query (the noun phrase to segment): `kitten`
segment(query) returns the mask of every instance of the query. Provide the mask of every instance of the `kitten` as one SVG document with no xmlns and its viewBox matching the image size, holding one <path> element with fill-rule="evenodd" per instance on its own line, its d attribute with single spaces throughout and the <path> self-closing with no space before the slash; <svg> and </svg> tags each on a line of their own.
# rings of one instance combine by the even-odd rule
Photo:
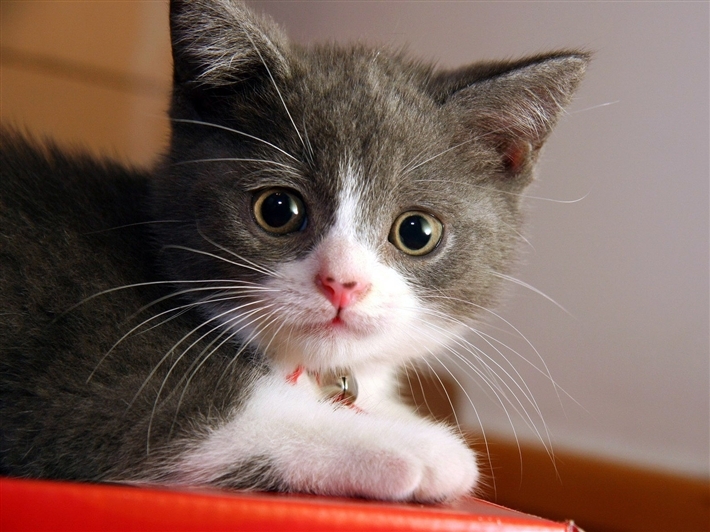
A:
<svg viewBox="0 0 710 532">
<path fill-rule="evenodd" d="M 288 42 L 277 27 L 232 0 L 173 1 L 170 14 L 174 62 L 171 145 L 155 172 L 145 172 L 31 143 L 6 129 L 2 134 L 0 196 L 0 282 L 2 373 L 2 473 L 14 476 L 143 483 L 198 484 L 430 502 L 454 498 L 474 490 L 479 476 L 474 454 L 453 429 L 420 417 L 398 400 L 397 377 L 404 365 L 461 344 L 466 331 L 495 300 L 513 258 L 520 223 L 519 202 L 542 145 L 582 77 L 588 58 L 584 53 L 563 51 L 512 62 L 482 63 L 446 72 L 385 50 L 331 45 L 304 48 Z"/>
</svg>

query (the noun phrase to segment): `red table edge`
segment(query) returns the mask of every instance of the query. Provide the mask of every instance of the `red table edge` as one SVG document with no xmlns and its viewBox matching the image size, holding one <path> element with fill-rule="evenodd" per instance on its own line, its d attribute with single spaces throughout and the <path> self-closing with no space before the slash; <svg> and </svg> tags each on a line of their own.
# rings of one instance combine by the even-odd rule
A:
<svg viewBox="0 0 710 532">
<path fill-rule="evenodd" d="M 488 532 L 581 532 L 572 522 L 558 523 L 514 511 L 479 499 L 467 498 L 452 505 L 419 505 L 376 502 L 302 495 L 232 492 L 213 490 L 181 490 L 161 488 L 139 488 L 121 485 L 95 484 L 0 478 L 0 531 L 72 530 L 77 532 L 104 530 L 163 530 L 178 531 L 277 530 L 418 531 L 426 530 Z"/>
</svg>

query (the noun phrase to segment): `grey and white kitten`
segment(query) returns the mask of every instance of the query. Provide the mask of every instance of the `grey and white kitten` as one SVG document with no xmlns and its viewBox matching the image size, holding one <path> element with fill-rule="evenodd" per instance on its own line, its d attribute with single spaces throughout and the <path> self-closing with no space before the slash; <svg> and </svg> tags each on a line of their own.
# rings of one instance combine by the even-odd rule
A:
<svg viewBox="0 0 710 532">
<path fill-rule="evenodd" d="M 588 56 L 567 50 L 511 62 L 481 63 L 446 72 L 382 49 L 330 45 L 303 48 L 287 41 L 277 27 L 230 0 L 172 1 L 170 13 L 174 62 L 171 145 L 158 169 L 150 173 L 63 152 L 49 144 L 37 147 L 5 129 L 0 150 L 0 227 L 1 473 L 13 476 L 144 483 L 207 484 L 247 489 L 270 489 L 395 500 L 440 501 L 474 490 L 479 476 L 474 454 L 454 430 L 420 417 L 398 399 L 397 378 L 402 366 L 456 346 L 483 311 L 493 304 L 514 256 L 520 222 L 519 203 L 542 145 L 582 77 Z"/>
</svg>

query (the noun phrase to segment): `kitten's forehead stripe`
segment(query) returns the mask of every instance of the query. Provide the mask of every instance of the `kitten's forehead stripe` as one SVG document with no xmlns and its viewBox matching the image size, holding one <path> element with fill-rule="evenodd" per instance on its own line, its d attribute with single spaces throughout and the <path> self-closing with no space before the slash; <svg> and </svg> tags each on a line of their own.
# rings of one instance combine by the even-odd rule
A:
<svg viewBox="0 0 710 532">
<path fill-rule="evenodd" d="M 370 244 L 368 237 L 368 222 L 365 215 L 367 207 L 364 203 L 363 192 L 363 181 L 362 170 L 348 158 L 344 158 L 340 165 L 339 180 L 340 186 L 338 194 L 338 205 L 332 233 L 340 238 L 363 245 Z"/>
</svg>

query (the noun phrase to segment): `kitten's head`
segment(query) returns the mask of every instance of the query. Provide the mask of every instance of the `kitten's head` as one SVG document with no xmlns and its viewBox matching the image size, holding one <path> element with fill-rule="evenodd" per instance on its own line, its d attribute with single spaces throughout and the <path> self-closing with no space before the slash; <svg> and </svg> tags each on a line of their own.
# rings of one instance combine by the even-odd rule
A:
<svg viewBox="0 0 710 532">
<path fill-rule="evenodd" d="M 172 1 L 171 5 L 174 75 L 171 148 L 165 170 L 155 187 L 157 217 L 181 222 L 161 225 L 160 237 L 169 274 L 192 293 L 212 325 L 242 341 L 261 346 L 275 364 L 289 369 L 301 364 L 309 369 L 350 368 L 379 362 L 395 364 L 436 351 L 452 340 L 496 300 L 501 274 L 508 271 L 518 237 L 520 193 L 531 182 L 533 164 L 558 115 L 580 81 L 588 59 L 584 53 L 561 52 L 515 62 L 479 64 L 452 71 L 439 71 L 400 55 L 373 48 L 324 46 L 306 49 L 289 43 L 276 27 L 229 0 Z"/>
</svg>

